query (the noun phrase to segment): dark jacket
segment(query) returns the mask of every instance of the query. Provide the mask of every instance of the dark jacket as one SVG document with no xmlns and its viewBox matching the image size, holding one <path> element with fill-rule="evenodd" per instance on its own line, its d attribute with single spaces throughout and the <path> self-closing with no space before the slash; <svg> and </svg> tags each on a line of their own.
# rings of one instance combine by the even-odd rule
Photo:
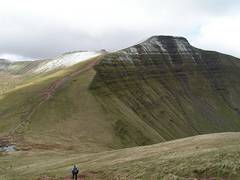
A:
<svg viewBox="0 0 240 180">
<path fill-rule="evenodd" d="M 72 170 L 72 174 L 78 174 L 79 172 L 78 168 L 76 167 L 75 166 Z"/>
</svg>

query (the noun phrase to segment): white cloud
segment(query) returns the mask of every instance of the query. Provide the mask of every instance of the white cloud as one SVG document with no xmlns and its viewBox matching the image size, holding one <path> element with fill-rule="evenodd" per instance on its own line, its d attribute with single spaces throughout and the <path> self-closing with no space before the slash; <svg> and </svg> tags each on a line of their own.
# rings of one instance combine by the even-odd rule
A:
<svg viewBox="0 0 240 180">
<path fill-rule="evenodd" d="M 228 16 L 215 18 L 211 19 L 208 23 L 202 25 L 200 29 L 200 33 L 199 34 L 194 41 L 194 45 L 195 44 L 201 47 L 207 48 L 207 49 L 220 51 L 225 53 L 229 53 L 234 55 L 240 57 L 240 15 L 236 16 Z"/>
<path fill-rule="evenodd" d="M 231 27 L 239 22 L 240 10 L 240 1 L 234 0 L 200 0 L 133 0 L 43 0 L 39 1 L 27 0 L 0 0 L 0 20 L 1 24 L 0 29 L 0 53 L 17 54 L 24 56 L 36 58 L 53 57 L 67 51 L 86 49 L 92 50 L 105 48 L 112 50 L 122 48 L 133 44 L 152 35 L 163 34 L 185 36 L 197 46 L 201 48 L 207 48 L 220 50 L 224 52 L 231 52 L 238 56 L 240 51 L 235 48 L 239 45 L 235 40 L 240 38 L 239 32 L 227 28 L 218 26 L 223 26 L 221 21 L 228 23 Z M 223 32 L 225 37 L 219 38 Z M 228 34 L 231 38 L 225 38 Z"/>
</svg>

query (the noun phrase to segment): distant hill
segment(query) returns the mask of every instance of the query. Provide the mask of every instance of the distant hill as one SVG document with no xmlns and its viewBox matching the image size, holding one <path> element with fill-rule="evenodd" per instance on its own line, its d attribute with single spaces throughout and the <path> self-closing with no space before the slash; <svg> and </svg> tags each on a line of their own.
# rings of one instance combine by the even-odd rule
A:
<svg viewBox="0 0 240 180">
<path fill-rule="evenodd" d="M 26 83 L 26 81 L 30 78 L 32 78 L 38 76 L 39 74 L 46 73 L 50 71 L 59 70 L 73 65 L 86 60 L 106 53 L 105 49 L 98 51 L 76 51 L 65 53 L 55 58 L 38 60 L 32 61 L 13 61 L 4 59 L 0 59 L 0 94 L 4 93 L 18 85 Z M 6 82 L 6 79 L 8 79 L 8 82 Z"/>
</svg>

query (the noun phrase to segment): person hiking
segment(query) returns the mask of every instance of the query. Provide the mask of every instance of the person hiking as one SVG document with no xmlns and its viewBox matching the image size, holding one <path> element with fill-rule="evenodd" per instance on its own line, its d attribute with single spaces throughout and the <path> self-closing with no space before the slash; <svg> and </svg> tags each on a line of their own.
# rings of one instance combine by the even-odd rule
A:
<svg viewBox="0 0 240 180">
<path fill-rule="evenodd" d="M 76 165 L 74 165 L 72 171 L 72 178 L 75 180 L 77 180 L 77 176 L 79 172 L 79 171 Z"/>
</svg>

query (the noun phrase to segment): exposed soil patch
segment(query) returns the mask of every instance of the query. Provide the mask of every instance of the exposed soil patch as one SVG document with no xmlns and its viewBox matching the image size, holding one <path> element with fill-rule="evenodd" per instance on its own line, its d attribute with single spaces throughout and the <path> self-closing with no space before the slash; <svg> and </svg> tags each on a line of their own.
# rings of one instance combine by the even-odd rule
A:
<svg viewBox="0 0 240 180">
<path fill-rule="evenodd" d="M 10 144 L 9 138 L 5 137 L 1 137 L 0 140 L 0 148 L 2 146 L 6 146 Z"/>
</svg>

